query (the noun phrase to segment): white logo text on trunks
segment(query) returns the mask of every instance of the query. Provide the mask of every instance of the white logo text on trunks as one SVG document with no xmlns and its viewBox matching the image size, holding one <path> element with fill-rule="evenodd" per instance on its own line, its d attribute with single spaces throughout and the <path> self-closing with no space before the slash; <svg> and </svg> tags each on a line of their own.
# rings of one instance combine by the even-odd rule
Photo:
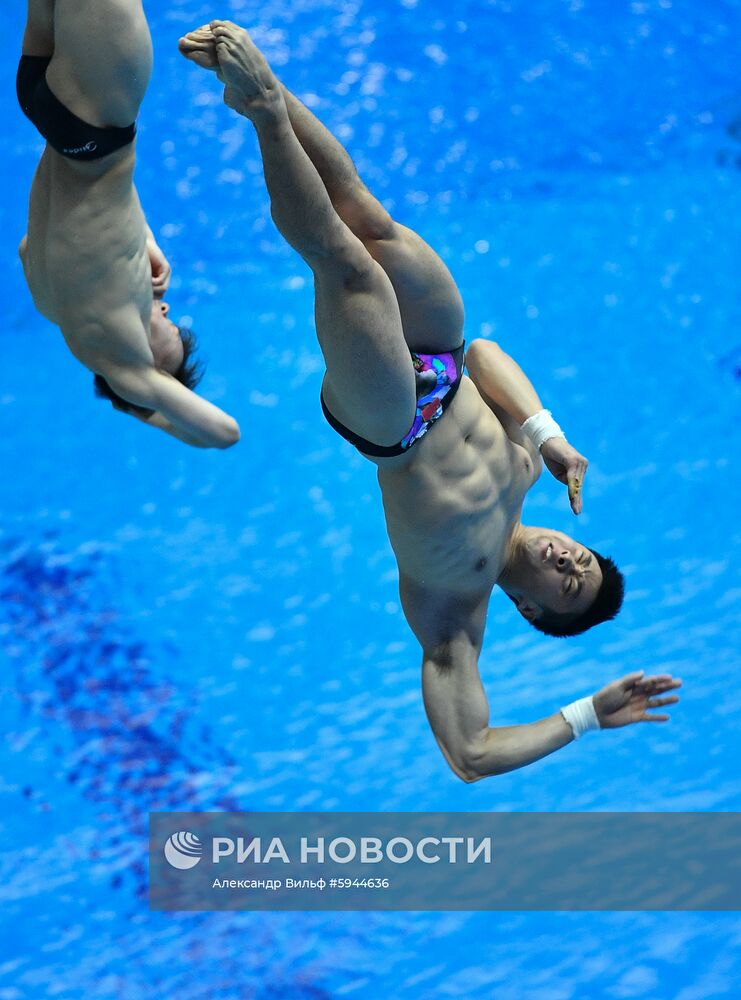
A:
<svg viewBox="0 0 741 1000">
<path fill-rule="evenodd" d="M 85 152 L 93 152 L 98 148 L 96 141 L 88 141 L 84 146 L 73 148 L 64 148 L 63 152 L 66 154 L 75 154 Z"/>
</svg>

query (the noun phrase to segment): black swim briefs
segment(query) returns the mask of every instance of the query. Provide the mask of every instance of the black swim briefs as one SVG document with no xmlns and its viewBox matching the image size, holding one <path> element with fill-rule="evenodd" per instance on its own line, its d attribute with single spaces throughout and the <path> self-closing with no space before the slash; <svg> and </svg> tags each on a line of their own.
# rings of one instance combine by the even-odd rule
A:
<svg viewBox="0 0 741 1000">
<path fill-rule="evenodd" d="M 63 156 L 76 160 L 87 161 L 101 158 L 131 143 L 136 135 L 135 124 L 125 127 L 100 128 L 86 123 L 68 110 L 49 89 L 44 73 L 52 58 L 23 55 L 20 60 L 16 83 L 18 100 L 21 108 L 50 146 Z"/>
</svg>

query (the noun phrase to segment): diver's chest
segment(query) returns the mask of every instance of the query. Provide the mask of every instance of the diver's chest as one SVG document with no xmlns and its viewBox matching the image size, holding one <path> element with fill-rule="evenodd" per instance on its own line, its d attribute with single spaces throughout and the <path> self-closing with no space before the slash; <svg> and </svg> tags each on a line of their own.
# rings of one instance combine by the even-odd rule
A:
<svg viewBox="0 0 741 1000">
<path fill-rule="evenodd" d="M 476 504 L 460 503 L 425 510 L 419 507 L 417 516 L 410 512 L 401 519 L 387 518 L 389 537 L 401 571 L 423 586 L 462 592 L 478 591 L 487 586 L 493 586 L 502 569 L 507 538 L 511 532 L 512 517 L 507 508 L 490 495 L 485 502 L 481 497 Z"/>
</svg>

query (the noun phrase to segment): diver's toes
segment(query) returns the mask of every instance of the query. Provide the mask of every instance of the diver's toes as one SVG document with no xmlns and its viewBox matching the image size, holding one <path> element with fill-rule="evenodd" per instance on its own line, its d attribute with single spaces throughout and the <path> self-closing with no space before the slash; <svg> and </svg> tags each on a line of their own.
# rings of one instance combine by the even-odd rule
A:
<svg viewBox="0 0 741 1000">
<path fill-rule="evenodd" d="M 183 43 L 194 45 L 213 44 L 213 35 L 210 26 L 207 25 L 186 33 L 180 40 Z"/>
</svg>

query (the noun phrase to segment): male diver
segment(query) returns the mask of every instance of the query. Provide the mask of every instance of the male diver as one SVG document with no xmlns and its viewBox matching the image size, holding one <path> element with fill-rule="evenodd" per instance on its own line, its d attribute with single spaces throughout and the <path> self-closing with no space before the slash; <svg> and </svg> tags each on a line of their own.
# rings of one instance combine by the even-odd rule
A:
<svg viewBox="0 0 741 1000">
<path fill-rule="evenodd" d="M 145 220 L 133 181 L 135 161 L 135 121 L 152 69 L 152 43 L 140 0 L 30 0 L 16 84 L 20 106 L 47 142 L 31 188 L 28 231 L 18 247 L 28 285 L 38 311 L 59 327 L 72 354 L 95 374 L 95 393 L 110 400 L 114 407 L 197 447 L 227 448 L 239 439 L 239 428 L 232 418 L 193 392 L 199 369 L 192 356 L 194 336 L 171 321 L 164 298 L 170 279 L 170 267 Z"/>
<path fill-rule="evenodd" d="M 470 379 L 463 374 L 462 299 L 445 265 L 417 235 L 394 221 L 363 185 L 346 151 L 305 107 L 281 85 L 245 30 L 219 19 L 179 40 L 181 52 L 200 66 L 214 70 L 225 85 L 225 104 L 252 121 L 259 141 L 274 220 L 281 233 L 312 269 L 315 285 L 317 335 L 327 368 L 321 400 L 328 422 L 377 466 L 390 541 L 399 565 L 401 606 L 423 650 L 422 678 L 425 707 L 436 739 L 453 771 L 466 782 L 519 768 L 552 753 L 589 729 L 622 727 L 630 723 L 667 721 L 668 715 L 648 711 L 675 703 L 679 679 L 633 673 L 539 721 L 523 725 L 492 728 L 478 666 L 490 593 L 498 584 L 535 627 L 551 635 L 575 635 L 618 614 L 624 584 L 615 564 L 559 531 L 523 525 L 520 519 L 523 499 L 540 474 L 542 462 L 568 489 L 574 514 L 581 512 L 581 488 L 588 461 L 570 446 L 519 366 L 494 343 L 475 339 L 466 354 Z"/>
</svg>

